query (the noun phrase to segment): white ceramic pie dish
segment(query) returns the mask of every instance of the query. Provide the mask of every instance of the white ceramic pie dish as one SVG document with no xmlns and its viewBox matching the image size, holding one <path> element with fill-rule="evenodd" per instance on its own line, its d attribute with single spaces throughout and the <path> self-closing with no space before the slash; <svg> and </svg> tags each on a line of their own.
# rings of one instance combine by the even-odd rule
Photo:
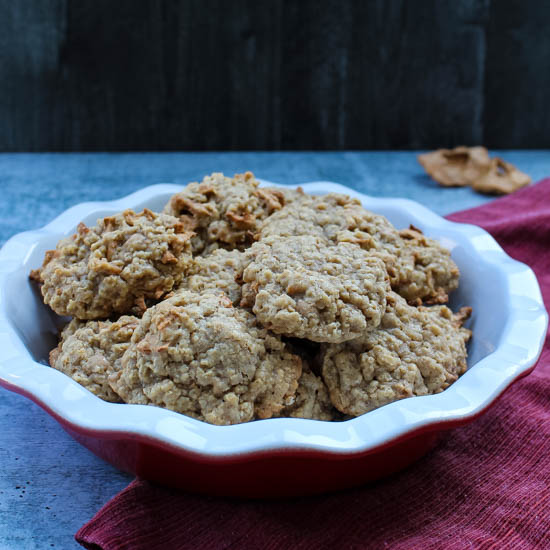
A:
<svg viewBox="0 0 550 550">
<path fill-rule="evenodd" d="M 468 326 L 475 332 L 469 347 L 468 372 L 441 394 L 405 399 L 385 406 L 354 419 L 338 423 L 279 418 L 231 426 L 213 426 L 161 408 L 103 402 L 64 374 L 46 366 L 48 352 L 55 344 L 60 319 L 43 304 L 38 291 L 28 278 L 30 270 L 41 265 L 45 250 L 54 248 L 60 238 L 72 233 L 80 221 L 93 225 L 96 219 L 128 208 L 160 210 L 172 194 L 181 190 L 180 186 L 165 184 L 151 186 L 116 201 L 83 203 L 67 210 L 42 229 L 18 234 L 11 238 L 0 251 L 0 385 L 29 397 L 58 419 L 69 432 L 103 458 L 124 469 L 171 485 L 227 494 L 283 494 L 312 492 L 350 485 L 388 473 L 419 457 L 433 442 L 434 433 L 467 422 L 486 410 L 511 383 L 532 370 L 540 354 L 548 321 L 536 277 L 529 267 L 508 257 L 490 235 L 478 227 L 450 222 L 410 200 L 369 197 L 334 183 L 316 182 L 301 185 L 307 193 L 343 192 L 358 198 L 366 208 L 385 215 L 398 228 L 412 224 L 448 247 L 461 272 L 460 288 L 451 296 L 451 307 L 473 306 L 473 315 Z M 324 482 L 314 483 L 320 464 L 347 463 L 348 475 L 332 472 Z M 285 490 L 283 478 L 290 466 L 305 479 L 301 489 Z M 201 482 L 215 466 L 222 479 L 216 486 Z M 246 471 L 248 490 L 239 490 L 234 479 Z M 407 455 L 389 465 L 396 452 Z M 224 485 L 225 474 L 234 478 Z M 176 474 L 185 467 L 187 475 Z"/>
</svg>

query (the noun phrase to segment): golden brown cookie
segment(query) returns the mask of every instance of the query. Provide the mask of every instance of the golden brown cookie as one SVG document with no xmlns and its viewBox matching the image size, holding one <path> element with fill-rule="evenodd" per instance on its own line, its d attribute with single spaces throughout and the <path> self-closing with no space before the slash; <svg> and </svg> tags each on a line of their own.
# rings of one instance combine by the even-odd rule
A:
<svg viewBox="0 0 550 550">
<path fill-rule="evenodd" d="M 460 326 L 471 310 L 467 308 L 455 316 L 446 306 L 422 307 L 411 307 L 399 295 L 392 293 L 388 298 L 386 312 L 379 327 L 363 334 L 360 338 L 342 344 L 326 345 L 324 349 L 322 376 L 329 390 L 331 400 L 335 407 L 343 413 L 358 416 L 390 402 L 415 395 L 425 395 L 441 392 L 466 371 L 466 344 L 472 333 Z"/>
<path fill-rule="evenodd" d="M 242 248 L 250 245 L 260 222 L 273 212 L 281 208 L 285 201 L 285 194 L 275 189 L 260 188 L 251 171 L 244 174 L 237 174 L 232 178 L 226 177 L 221 173 L 214 173 L 204 178 L 201 183 L 195 182 L 190 183 L 179 193 L 173 196 L 165 207 L 164 212 L 177 217 L 191 230 L 197 234 L 193 239 L 193 251 L 199 252 L 205 249 L 219 246 L 226 249 Z"/>
<path fill-rule="evenodd" d="M 107 401 L 120 402 L 120 398 L 108 384 L 108 377 L 119 370 L 122 356 L 128 347 L 133 333 L 139 321 L 138 317 L 128 316 L 123 316 L 115 322 L 107 321 L 84 321 L 73 320 L 63 329 L 58 347 L 50 352 L 50 366 L 66 374 L 97 396 Z"/>
<path fill-rule="evenodd" d="M 302 369 L 300 358 L 288 352 L 279 338 L 258 325 L 253 315 L 232 305 L 229 299 L 222 292 L 210 291 L 199 294 L 183 290 L 146 311 L 132 339 L 131 345 L 122 358 L 122 369 L 110 381 L 112 387 L 126 402 L 158 405 L 215 424 L 225 425 L 249 421 L 255 418 L 268 418 L 279 413 L 284 406 L 292 402 Z"/>
<path fill-rule="evenodd" d="M 60 241 L 54 251 L 47 251 L 42 269 L 31 275 L 39 280 L 44 301 L 59 315 L 70 315 L 80 319 L 95 319 L 106 318 L 116 313 L 144 312 L 146 299 L 159 300 L 178 284 L 192 260 L 189 240 L 191 235 L 176 218 L 146 210 L 139 214 L 127 210 L 120 214 L 100 219 L 95 227 L 89 228 L 79 223 L 77 233 Z"/>
<path fill-rule="evenodd" d="M 249 263 L 243 272 L 242 304 L 251 308 L 261 325 L 276 333 L 321 342 L 341 342 L 355 338 L 364 332 L 377 326 L 385 309 L 386 293 L 390 290 L 384 264 L 357 246 L 346 243 L 333 244 L 313 236 L 271 237 L 256 243 L 244 253 Z"/>
<path fill-rule="evenodd" d="M 458 286 L 459 270 L 451 258 L 449 252 L 436 241 L 427 237 L 415 228 L 399 231 L 384 217 L 373 213 L 363 208 L 360 202 L 345 195 L 329 194 L 317 197 L 306 195 L 302 198 L 294 201 L 266 219 L 261 226 L 257 237 L 261 240 L 271 236 L 312 235 L 334 243 L 345 242 L 356 244 L 384 262 L 389 275 L 392 288 L 412 303 L 445 303 L 448 299 L 448 294 Z"/>
<path fill-rule="evenodd" d="M 383 252 L 378 252 L 379 257 L 384 260 L 392 283 L 392 288 L 411 304 L 443 304 L 447 302 L 449 293 L 457 288 L 460 274 L 458 267 L 450 256 L 450 252 L 436 241 L 427 237 L 417 228 L 412 227 L 398 231 L 400 239 L 391 244 L 387 242 Z"/>
</svg>

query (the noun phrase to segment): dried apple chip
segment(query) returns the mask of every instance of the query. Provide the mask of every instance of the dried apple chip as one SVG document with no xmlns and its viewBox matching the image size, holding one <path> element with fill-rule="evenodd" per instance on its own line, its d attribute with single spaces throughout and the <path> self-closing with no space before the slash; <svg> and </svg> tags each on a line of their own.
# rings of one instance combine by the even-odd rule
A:
<svg viewBox="0 0 550 550">
<path fill-rule="evenodd" d="M 450 187 L 471 185 L 471 183 L 486 173 L 491 164 L 487 149 L 481 146 L 475 147 L 470 147 L 460 146 L 451 150 L 447 149 L 440 149 L 436 151 L 419 155 L 418 158 L 419 163 L 423 166 L 429 175 L 441 185 Z"/>
<path fill-rule="evenodd" d="M 509 163 L 499 158 L 495 158 L 491 160 L 490 169 L 483 175 L 472 182 L 472 188 L 476 191 L 483 193 L 498 194 L 509 194 L 529 184 L 531 179 L 528 175 L 522 172 Z"/>
<path fill-rule="evenodd" d="M 481 146 L 473 147 L 460 146 L 451 150 L 447 149 L 440 149 L 436 151 L 419 155 L 418 160 L 430 176 L 440 184 L 447 187 L 468 185 L 480 193 L 501 194 L 511 193 L 529 184 L 531 180 L 529 176 L 520 171 L 511 164 L 499 158 L 490 158 L 487 149 Z"/>
</svg>

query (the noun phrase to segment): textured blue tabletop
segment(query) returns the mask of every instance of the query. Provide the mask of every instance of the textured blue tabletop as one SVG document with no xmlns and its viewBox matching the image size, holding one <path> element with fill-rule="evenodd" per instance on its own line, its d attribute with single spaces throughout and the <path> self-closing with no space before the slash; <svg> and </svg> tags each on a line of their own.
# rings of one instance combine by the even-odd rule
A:
<svg viewBox="0 0 550 550">
<path fill-rule="evenodd" d="M 340 153 L 238 153 L 110 154 L 0 154 L 0 245 L 17 232 L 40 227 L 67 208 L 82 201 L 119 198 L 142 187 L 161 182 L 186 183 L 200 179 L 206 172 L 219 171 L 231 174 L 251 169 L 258 177 L 280 183 L 301 183 L 317 180 L 328 180 L 344 184 L 370 195 L 406 197 L 422 203 L 441 215 L 482 204 L 493 199 L 475 193 L 468 188 L 443 189 L 425 175 L 416 161 L 416 153 L 366 152 L 344 152 Z M 73 540 L 74 533 L 110 498 L 129 483 L 131 478 L 106 464 L 75 442 L 45 413 L 30 401 L 0 388 L 0 550 L 60 548 L 80 548 Z M 500 155 L 537 181 L 550 175 L 550 151 L 501 151 Z"/>
</svg>

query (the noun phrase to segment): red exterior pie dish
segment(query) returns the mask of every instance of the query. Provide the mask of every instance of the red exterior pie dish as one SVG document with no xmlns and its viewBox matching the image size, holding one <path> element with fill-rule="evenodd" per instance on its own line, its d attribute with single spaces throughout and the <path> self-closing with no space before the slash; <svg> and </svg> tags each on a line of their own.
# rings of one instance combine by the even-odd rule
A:
<svg viewBox="0 0 550 550">
<path fill-rule="evenodd" d="M 515 381 L 531 371 L 539 357 L 547 327 L 547 316 L 535 276 L 528 267 L 508 257 L 489 234 L 478 227 L 450 222 L 412 201 L 397 199 L 374 199 L 332 183 L 321 182 L 303 185 L 308 193 L 342 192 L 359 198 L 366 208 L 384 215 L 399 228 L 411 223 L 452 250 L 452 256 L 462 272 L 460 287 L 451 298 L 451 308 L 472 305 L 474 313 L 469 326 L 475 333 L 469 347 L 468 372 L 441 394 L 403 399 L 346 422 L 327 422 L 290 418 L 278 418 L 231 426 L 213 426 L 161 408 L 142 405 L 113 404 L 102 401 L 68 377 L 45 364 L 49 350 L 54 347 L 58 325 L 62 322 L 45 305 L 27 278 L 30 270 L 40 265 L 45 250 L 53 248 L 60 237 L 71 233 L 79 222 L 93 223 L 100 217 L 129 208 L 138 210 L 145 206 L 157 211 L 179 187 L 170 185 L 152 186 L 117 201 L 82 204 L 70 209 L 40 230 L 16 235 L 0 250 L 0 384 L 35 401 L 57 420 L 76 439 L 93 452 L 121 469 L 161 483 L 203 493 L 262 497 L 317 493 L 361 484 L 404 468 L 430 450 L 441 432 L 472 421 L 483 412 Z"/>
</svg>

